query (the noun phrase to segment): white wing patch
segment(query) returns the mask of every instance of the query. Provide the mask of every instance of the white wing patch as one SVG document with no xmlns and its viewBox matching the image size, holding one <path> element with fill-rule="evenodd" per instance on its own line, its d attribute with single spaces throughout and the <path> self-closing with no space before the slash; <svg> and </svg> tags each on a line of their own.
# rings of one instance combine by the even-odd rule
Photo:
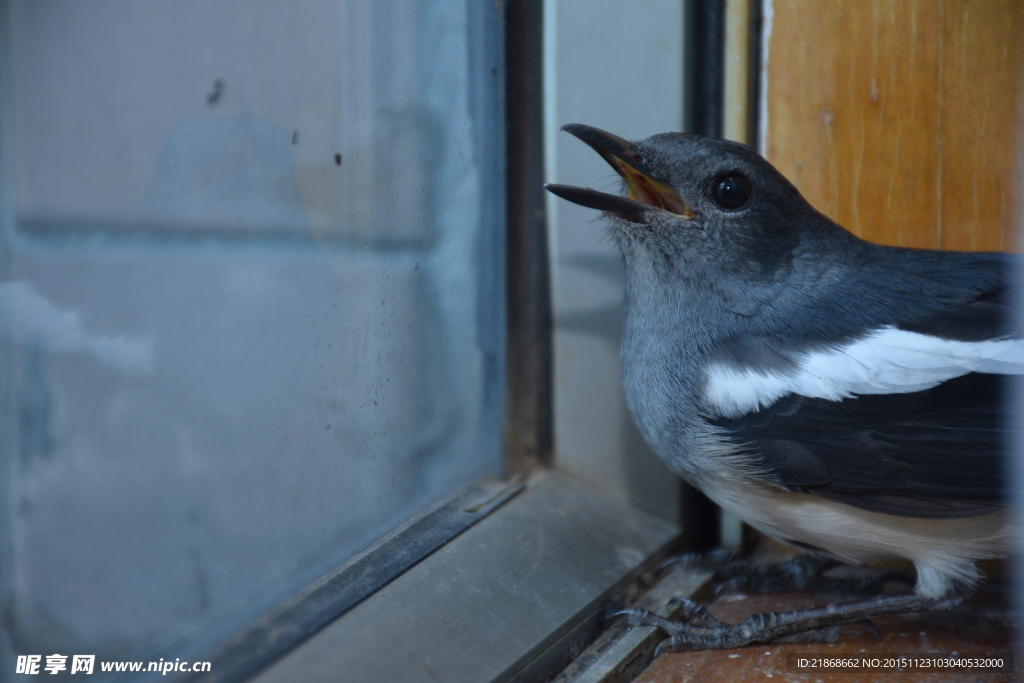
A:
<svg viewBox="0 0 1024 683">
<path fill-rule="evenodd" d="M 883 394 L 913 392 L 928 389 L 944 381 L 976 371 L 1000 374 L 1024 374 L 1024 341 L 1015 339 L 974 342 L 947 340 L 923 334 L 885 327 L 860 340 L 841 348 L 804 354 L 796 370 L 787 374 L 767 374 L 747 369 L 735 369 L 723 364 L 712 364 L 707 368 L 706 402 L 713 411 L 724 417 L 736 417 L 769 406 L 790 392 L 808 397 L 839 400 L 860 394 Z"/>
</svg>

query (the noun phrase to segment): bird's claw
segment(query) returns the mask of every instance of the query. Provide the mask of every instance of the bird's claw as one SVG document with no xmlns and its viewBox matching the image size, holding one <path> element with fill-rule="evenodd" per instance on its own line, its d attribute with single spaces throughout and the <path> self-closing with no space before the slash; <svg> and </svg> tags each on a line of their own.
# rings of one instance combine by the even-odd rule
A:
<svg viewBox="0 0 1024 683">
<path fill-rule="evenodd" d="M 878 642 L 882 642 L 883 638 L 880 629 L 869 619 L 862 619 L 852 623 L 852 625 L 858 625 L 873 634 Z"/>
<path fill-rule="evenodd" d="M 710 614 L 704 606 L 693 600 L 677 597 L 669 601 L 667 607 L 670 614 L 674 613 L 681 609 L 680 621 L 690 623 L 695 619 L 701 622 L 708 627 L 716 627 L 724 625 L 719 620 Z"/>
<path fill-rule="evenodd" d="M 805 642 L 835 642 L 841 635 L 844 627 L 857 626 L 868 631 L 881 641 L 881 633 L 869 617 L 893 615 L 941 606 L 958 598 L 936 599 L 909 595 L 880 596 L 859 601 L 787 612 L 765 613 L 754 614 L 735 624 L 721 622 L 707 612 L 704 607 L 692 601 L 681 599 L 674 601 L 674 607 L 682 609 L 682 620 L 670 620 L 645 610 L 626 610 L 617 614 L 629 616 L 629 626 L 648 626 L 658 628 L 669 636 L 657 646 L 657 654 L 668 651 L 737 648 L 753 643 Z"/>
</svg>

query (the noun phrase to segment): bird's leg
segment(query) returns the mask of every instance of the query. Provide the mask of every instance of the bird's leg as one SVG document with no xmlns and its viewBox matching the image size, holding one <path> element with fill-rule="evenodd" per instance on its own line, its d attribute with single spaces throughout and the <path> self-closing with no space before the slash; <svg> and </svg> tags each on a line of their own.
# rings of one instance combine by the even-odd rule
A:
<svg viewBox="0 0 1024 683">
<path fill-rule="evenodd" d="M 716 577 L 724 582 L 717 587 L 716 594 L 739 592 L 760 593 L 778 593 L 792 591 L 815 591 L 869 595 L 880 595 L 888 581 L 897 580 L 913 586 L 913 577 L 897 572 L 888 572 L 860 578 L 829 577 L 824 573 L 843 564 L 837 560 L 819 555 L 805 554 L 782 563 L 755 565 L 744 559 L 733 559 L 716 569 Z"/>
<path fill-rule="evenodd" d="M 891 571 L 858 578 L 830 577 L 825 573 L 843 564 L 837 560 L 820 555 L 806 554 L 781 563 L 758 565 L 720 549 L 705 553 L 680 555 L 667 559 L 660 567 L 661 572 L 678 566 L 714 571 L 716 578 L 723 582 L 716 587 L 716 595 L 741 592 L 762 594 L 796 591 L 817 591 L 858 595 L 881 595 L 888 581 L 900 581 L 912 587 L 914 578 L 904 573 Z"/>
<path fill-rule="evenodd" d="M 755 614 L 736 624 L 728 624 L 718 621 L 703 609 L 684 607 L 683 614 L 685 621 L 671 621 L 644 610 L 629 610 L 618 613 L 628 617 L 628 623 L 633 626 L 653 626 L 661 629 L 670 636 L 658 647 L 662 651 L 736 648 L 753 643 L 819 640 L 834 640 L 838 635 L 838 627 L 845 624 L 862 623 L 868 619 L 933 609 L 948 609 L 959 603 L 970 594 L 965 591 L 938 598 L 923 597 L 916 594 L 885 595 L 849 602 L 785 612 Z"/>
</svg>

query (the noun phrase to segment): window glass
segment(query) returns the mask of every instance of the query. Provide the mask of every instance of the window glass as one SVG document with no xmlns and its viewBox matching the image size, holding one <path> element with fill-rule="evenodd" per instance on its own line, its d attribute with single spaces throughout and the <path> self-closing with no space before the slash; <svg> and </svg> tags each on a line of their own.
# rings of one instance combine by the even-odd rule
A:
<svg viewBox="0 0 1024 683">
<path fill-rule="evenodd" d="M 486 41 L 495 19 L 464 0 L 302 0 L 200 0 L 165 3 L 9 0 L 3 6 L 3 195 L 0 327 L 2 345 L 2 582 L 6 655 L 61 652 L 116 658 L 160 642 L 198 642 L 313 570 L 338 563 L 471 479 L 501 470 L 502 343 L 499 107 L 495 97 L 500 48 Z"/>
</svg>

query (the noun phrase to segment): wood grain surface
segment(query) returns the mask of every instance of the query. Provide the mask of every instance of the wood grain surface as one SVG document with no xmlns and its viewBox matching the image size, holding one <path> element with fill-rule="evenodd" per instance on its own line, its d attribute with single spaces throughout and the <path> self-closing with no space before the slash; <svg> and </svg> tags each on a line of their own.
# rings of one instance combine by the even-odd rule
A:
<svg viewBox="0 0 1024 683">
<path fill-rule="evenodd" d="M 1021 168 L 1018 145 L 1024 113 L 1021 84 L 1024 43 L 1024 3 L 1019 0 L 772 0 L 762 105 L 763 153 L 797 186 L 815 207 L 861 237 L 882 243 L 908 246 L 979 250 L 1012 249 L 1018 221 Z"/>
</svg>

